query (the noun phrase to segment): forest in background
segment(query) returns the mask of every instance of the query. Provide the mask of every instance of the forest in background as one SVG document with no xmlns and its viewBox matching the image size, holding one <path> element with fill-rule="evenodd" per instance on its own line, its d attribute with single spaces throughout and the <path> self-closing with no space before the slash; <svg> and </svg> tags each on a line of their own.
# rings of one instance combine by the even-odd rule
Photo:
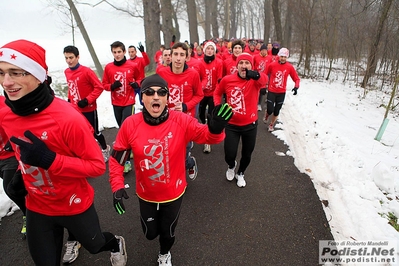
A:
<svg viewBox="0 0 399 266">
<path fill-rule="evenodd" d="M 262 39 L 266 41 L 278 42 L 296 55 L 296 66 L 301 77 L 308 78 L 329 80 L 333 78 L 336 71 L 344 72 L 344 82 L 348 80 L 364 88 L 364 97 L 368 90 L 380 90 L 391 95 L 392 101 L 390 105 L 391 110 L 397 109 L 399 100 L 395 90 L 398 82 L 399 56 L 399 1 L 389 0 L 234 0 L 130 0 L 123 1 L 111 0 L 66 0 L 47 0 L 50 6 L 64 14 L 66 27 L 70 27 L 72 33 L 79 29 L 96 64 L 95 51 L 90 45 L 90 40 L 85 32 L 84 25 L 79 16 L 79 5 L 89 5 L 94 9 L 99 5 L 108 5 L 111 12 L 119 12 L 124 15 L 142 19 L 144 26 L 146 51 L 150 54 L 155 54 L 161 43 L 170 44 L 173 34 L 180 40 L 180 23 L 187 23 L 189 29 L 190 43 L 202 42 L 199 36 L 205 36 L 205 40 L 215 38 L 232 39 L 245 37 L 249 39 Z M 97 72 L 102 74 L 102 65 L 96 63 Z M 336 69 L 337 62 L 346 68 Z M 155 68 L 153 63 L 148 68 L 148 72 Z"/>
</svg>

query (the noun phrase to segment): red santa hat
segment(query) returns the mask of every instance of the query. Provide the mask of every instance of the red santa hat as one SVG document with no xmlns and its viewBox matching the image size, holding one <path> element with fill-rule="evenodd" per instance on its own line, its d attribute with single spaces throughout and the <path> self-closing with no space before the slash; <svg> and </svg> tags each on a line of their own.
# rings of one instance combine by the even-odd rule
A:
<svg viewBox="0 0 399 266">
<path fill-rule="evenodd" d="M 204 54 L 206 50 L 206 49 L 208 46 L 212 46 L 214 49 L 216 54 L 216 48 L 217 50 L 215 43 L 213 41 L 209 41 L 205 43 L 203 49 Z"/>
<path fill-rule="evenodd" d="M 244 60 L 246 60 L 250 61 L 250 62 L 253 68 L 253 59 L 252 55 L 251 55 L 248 53 L 242 53 L 239 55 L 238 56 L 236 60 L 237 65 L 238 65 L 239 61 Z"/>
<path fill-rule="evenodd" d="M 47 72 L 48 68 L 45 61 L 45 51 L 42 47 L 35 43 L 25 40 L 18 40 L 11 42 L 4 45 L 0 48 L 0 61 L 6 62 L 14 65 L 28 72 L 42 82 L 46 81 Z"/>
</svg>

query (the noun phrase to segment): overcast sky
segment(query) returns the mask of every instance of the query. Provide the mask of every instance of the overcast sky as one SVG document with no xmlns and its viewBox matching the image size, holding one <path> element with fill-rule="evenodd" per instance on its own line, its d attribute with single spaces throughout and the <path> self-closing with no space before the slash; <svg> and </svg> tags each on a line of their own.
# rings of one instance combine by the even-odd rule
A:
<svg viewBox="0 0 399 266">
<path fill-rule="evenodd" d="M 62 53 L 63 49 L 66 45 L 72 44 L 72 37 L 69 27 L 63 23 L 61 18 L 63 15 L 53 8 L 49 8 L 46 0 L 1 0 L 2 4 L 0 14 L 0 39 L 1 45 L 17 39 L 25 39 L 33 41 L 44 47 L 47 51 L 47 60 L 50 72 L 62 68 L 66 66 Z M 144 29 L 142 19 L 135 19 L 115 10 L 106 4 L 100 4 L 94 8 L 84 5 L 77 5 L 78 10 L 101 63 L 109 62 L 113 60 L 109 45 L 114 41 L 118 40 L 123 42 L 126 46 L 133 45 L 137 45 L 140 41 L 144 43 Z M 78 31 L 75 45 L 79 48 L 81 57 L 80 63 L 88 65 L 93 65 L 93 64 L 83 39 Z M 188 32 L 184 31 L 185 25 L 180 25 L 183 40 L 188 38 Z M 88 0 L 85 2 L 98 3 L 100 0 Z"/>
</svg>

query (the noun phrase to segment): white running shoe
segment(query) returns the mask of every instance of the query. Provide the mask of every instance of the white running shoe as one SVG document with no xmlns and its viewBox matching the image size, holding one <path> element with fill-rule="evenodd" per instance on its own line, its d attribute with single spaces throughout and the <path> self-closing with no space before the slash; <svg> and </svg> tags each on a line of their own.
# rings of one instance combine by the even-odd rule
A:
<svg viewBox="0 0 399 266">
<path fill-rule="evenodd" d="M 159 266 L 172 266 L 171 259 L 171 254 L 169 251 L 168 253 L 163 255 L 159 254 L 158 256 L 158 260 L 157 260 L 159 264 Z"/>
<path fill-rule="evenodd" d="M 237 186 L 240 187 L 244 187 L 246 186 L 246 182 L 244 178 L 244 174 L 240 173 L 242 174 L 237 174 L 236 176 L 237 182 Z"/>
<path fill-rule="evenodd" d="M 257 109 L 258 111 L 262 111 L 262 109 L 261 104 L 258 104 Z"/>
<path fill-rule="evenodd" d="M 270 123 L 268 127 L 268 131 L 270 132 L 274 131 L 274 127 L 273 123 Z"/>
<path fill-rule="evenodd" d="M 235 173 L 235 169 L 237 165 L 237 161 L 235 161 L 235 165 L 232 169 L 230 168 L 227 169 L 226 173 L 226 177 L 228 181 L 232 181 L 234 179 Z"/>
<path fill-rule="evenodd" d="M 269 116 L 266 109 L 265 113 L 265 117 L 264 115 L 263 121 L 266 125 L 267 124 L 269 119 Z"/>
<path fill-rule="evenodd" d="M 209 144 L 205 144 L 204 147 L 203 152 L 209 154 L 211 151 L 211 145 Z"/>
<path fill-rule="evenodd" d="M 198 168 L 195 157 L 191 156 L 191 158 L 192 158 L 194 162 L 194 166 L 193 167 L 188 169 L 188 175 L 191 180 L 195 180 L 197 176 L 198 172 Z"/>
<path fill-rule="evenodd" d="M 77 241 L 67 241 L 65 245 L 66 246 L 66 250 L 62 260 L 63 264 L 70 264 L 76 260 L 79 254 L 79 249 L 81 246 L 81 244 Z"/>
<path fill-rule="evenodd" d="M 107 145 L 106 149 L 102 150 L 102 152 L 105 163 L 107 163 L 109 159 L 110 155 L 110 147 L 111 146 Z"/>
<path fill-rule="evenodd" d="M 111 256 L 110 259 L 112 266 L 125 266 L 127 262 L 127 257 L 125 241 L 123 237 L 121 236 L 115 236 L 115 237 L 119 243 L 119 252 L 111 252 Z"/>
</svg>

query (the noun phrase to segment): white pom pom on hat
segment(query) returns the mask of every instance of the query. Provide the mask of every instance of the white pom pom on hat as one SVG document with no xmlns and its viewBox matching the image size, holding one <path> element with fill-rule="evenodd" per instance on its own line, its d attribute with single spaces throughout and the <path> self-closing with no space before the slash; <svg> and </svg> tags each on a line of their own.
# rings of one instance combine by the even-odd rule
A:
<svg viewBox="0 0 399 266">
<path fill-rule="evenodd" d="M 39 81 L 43 82 L 46 80 L 48 67 L 47 68 L 45 57 L 45 51 L 42 47 L 35 43 L 25 40 L 18 40 L 10 42 L 4 45 L 0 48 L 0 61 L 6 62 L 14 65 L 28 72 L 38 79 Z"/>
</svg>

